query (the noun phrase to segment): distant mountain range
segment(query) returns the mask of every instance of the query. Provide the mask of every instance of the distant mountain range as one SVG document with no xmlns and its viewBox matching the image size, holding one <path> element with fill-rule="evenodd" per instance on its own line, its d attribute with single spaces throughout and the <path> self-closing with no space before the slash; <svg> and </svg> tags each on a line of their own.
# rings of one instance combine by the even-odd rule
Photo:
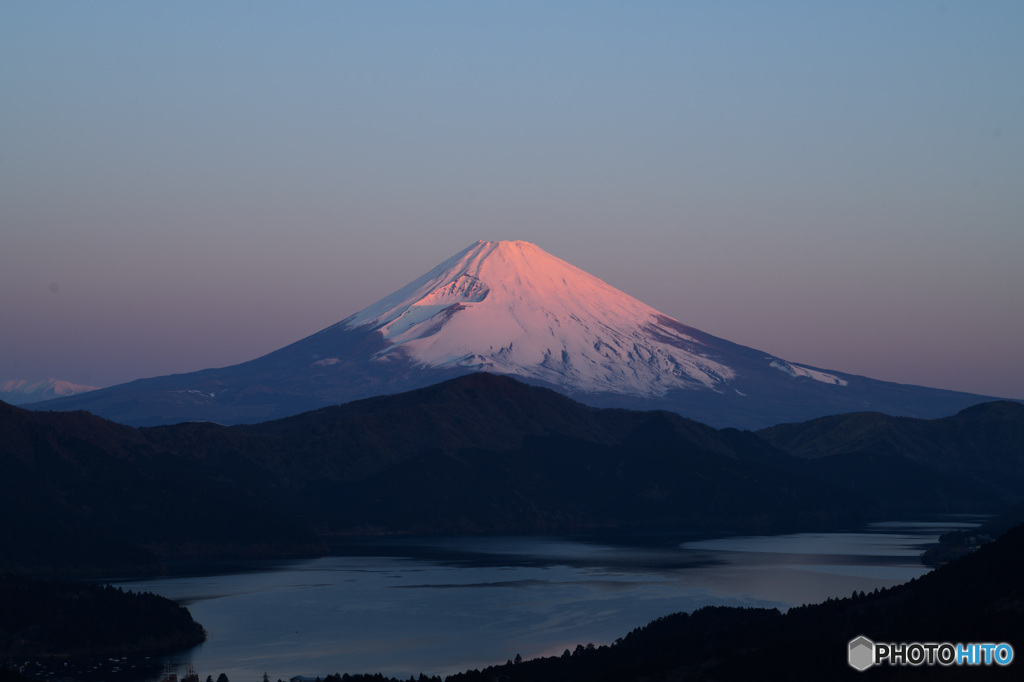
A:
<svg viewBox="0 0 1024 682">
<path fill-rule="evenodd" d="M 252 423 L 291 415 L 328 405 L 419 388 L 478 371 L 510 375 L 595 406 L 669 410 L 716 427 L 759 428 L 834 414 L 869 410 L 895 415 L 929 418 L 949 415 L 988 398 L 970 394 L 890 383 L 796 363 L 721 339 L 681 323 L 528 242 L 476 242 L 386 298 L 320 332 L 260 358 L 231 367 L 139 380 L 85 394 L 38 403 L 34 409 L 86 410 L 121 423 L 140 426 L 204 420 L 227 424 Z"/>
<path fill-rule="evenodd" d="M 0 399 L 11 404 L 19 405 L 75 395 L 97 390 L 97 387 L 75 384 L 65 381 L 51 378 L 43 381 L 33 382 L 25 380 L 10 380 L 0 382 Z"/>
<path fill-rule="evenodd" d="M 83 412 L 38 412 L 0 404 L 0 516 L 13 522 L 0 525 L 0 569 L 95 571 L 153 570 L 161 557 L 322 555 L 335 540 L 363 535 L 493 533 L 757 533 L 849 527 L 868 521 L 939 512 L 995 512 L 1017 501 L 1024 486 L 1024 405 L 1005 401 L 979 405 L 950 418 L 929 421 L 863 414 L 836 421 L 822 420 L 757 433 L 708 427 L 670 412 L 594 408 L 502 375 L 473 374 L 407 393 L 372 398 L 260 424 L 229 427 L 208 423 L 190 423 L 141 429 L 123 426 Z"/>
</svg>

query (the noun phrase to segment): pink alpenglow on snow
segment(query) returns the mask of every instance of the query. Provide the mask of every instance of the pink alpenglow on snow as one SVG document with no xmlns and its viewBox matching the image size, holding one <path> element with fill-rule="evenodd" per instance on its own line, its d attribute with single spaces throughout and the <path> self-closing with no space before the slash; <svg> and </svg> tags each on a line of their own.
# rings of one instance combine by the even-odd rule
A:
<svg viewBox="0 0 1024 682">
<path fill-rule="evenodd" d="M 731 369 L 703 354 L 700 343 L 679 329 L 679 324 L 647 305 L 526 241 L 479 241 L 400 290 L 342 322 L 348 329 L 362 328 L 379 331 L 390 345 L 376 355 L 380 361 L 397 352 L 421 365 L 435 368 L 464 367 L 557 383 L 572 391 L 624 393 L 634 395 L 661 395 L 674 388 L 714 387 L 734 377 Z"/>
<path fill-rule="evenodd" d="M 844 412 L 871 410 L 909 416 L 944 416 L 984 400 L 982 396 L 886 383 L 833 370 L 798 364 L 687 326 L 530 243 L 520 241 L 476 242 L 399 290 L 340 322 L 266 355 L 230 367 L 152 378 L 40 404 L 42 409 L 87 409 L 105 417 L 140 426 L 191 420 L 210 420 L 226 423 L 254 422 L 286 416 L 327 405 L 417 389 L 467 374 L 483 372 L 513 376 L 529 384 L 545 386 L 595 406 L 672 410 L 708 425 L 756 428 Z"/>
<path fill-rule="evenodd" d="M 25 380 L 11 380 L 0 382 L 0 399 L 13 404 L 26 404 L 60 397 L 64 397 L 97 390 L 97 387 L 75 384 L 61 380 L 51 378 L 44 381 L 32 382 Z"/>
</svg>

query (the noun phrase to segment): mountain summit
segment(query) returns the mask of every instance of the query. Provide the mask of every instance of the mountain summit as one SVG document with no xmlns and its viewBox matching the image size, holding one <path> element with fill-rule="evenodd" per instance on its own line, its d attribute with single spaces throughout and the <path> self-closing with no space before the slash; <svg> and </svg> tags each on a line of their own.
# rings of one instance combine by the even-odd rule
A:
<svg viewBox="0 0 1024 682">
<path fill-rule="evenodd" d="M 82 395 L 36 404 L 36 409 L 85 409 L 126 424 L 150 425 L 197 419 L 233 423 L 262 421 L 336 403 L 419 388 L 467 373 L 486 372 L 515 376 L 528 383 L 547 386 L 591 405 L 670 410 L 711 425 L 756 428 L 845 412 L 872 410 L 897 415 L 931 418 L 945 416 L 984 400 L 983 396 L 888 383 L 802 365 L 720 339 L 683 324 L 530 243 L 519 241 L 480 242 L 475 243 L 384 299 L 322 331 L 265 356 L 232 367 L 140 380 Z"/>
<path fill-rule="evenodd" d="M 728 366 L 712 358 L 718 353 L 697 340 L 684 326 L 645 304 L 530 243 L 519 241 L 480 242 L 457 254 L 397 292 L 340 323 L 344 330 L 378 332 L 387 345 L 373 356 L 375 362 L 409 362 L 417 366 L 510 374 L 555 385 L 567 392 L 608 393 L 653 397 L 675 389 L 718 389 L 736 376 Z"/>
</svg>

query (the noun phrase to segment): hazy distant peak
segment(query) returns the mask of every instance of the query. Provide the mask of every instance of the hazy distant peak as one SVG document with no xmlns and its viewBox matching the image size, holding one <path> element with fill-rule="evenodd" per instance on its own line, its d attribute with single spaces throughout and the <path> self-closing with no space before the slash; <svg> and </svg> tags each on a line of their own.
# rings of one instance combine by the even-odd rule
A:
<svg viewBox="0 0 1024 682">
<path fill-rule="evenodd" d="M 43 381 L 33 382 L 26 380 L 11 380 L 0 382 L 0 399 L 15 405 L 36 402 L 61 397 L 69 396 L 96 390 L 98 387 L 74 384 L 67 381 L 50 378 Z"/>
</svg>

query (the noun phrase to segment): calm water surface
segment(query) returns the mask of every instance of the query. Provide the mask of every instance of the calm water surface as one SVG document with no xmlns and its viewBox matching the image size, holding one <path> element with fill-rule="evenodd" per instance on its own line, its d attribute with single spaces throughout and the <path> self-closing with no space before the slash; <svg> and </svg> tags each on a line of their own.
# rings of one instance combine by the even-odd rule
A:
<svg viewBox="0 0 1024 682">
<path fill-rule="evenodd" d="M 405 678 L 412 674 L 446 674 L 503 662 L 519 653 L 525 658 L 558 654 L 581 643 L 606 644 L 660 616 L 710 605 L 753 606 L 784 608 L 905 582 L 926 572 L 918 556 L 943 531 L 976 525 L 974 518 L 937 522 L 877 524 L 858 532 L 727 538 L 680 543 L 664 541 L 613 543 L 574 538 L 498 537 L 377 541 L 348 547 L 346 555 L 292 563 L 251 565 L 243 572 L 120 583 L 128 590 L 151 591 L 185 603 L 210 635 L 206 644 L 172 658 L 181 669 L 191 662 L 203 678 L 225 672 L 232 682 L 257 682 L 266 671 L 272 680 L 298 675 L 321 676 L 333 673 L 379 672 Z"/>
</svg>

